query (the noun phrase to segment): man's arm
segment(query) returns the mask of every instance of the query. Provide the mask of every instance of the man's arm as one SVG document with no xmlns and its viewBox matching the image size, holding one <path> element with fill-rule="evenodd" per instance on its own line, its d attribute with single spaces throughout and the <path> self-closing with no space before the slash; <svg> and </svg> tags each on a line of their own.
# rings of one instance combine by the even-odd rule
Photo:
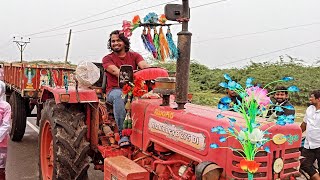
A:
<svg viewBox="0 0 320 180">
<path fill-rule="evenodd" d="M 114 65 L 109 65 L 106 69 L 106 71 L 117 77 L 119 77 L 119 75 L 120 69 Z"/>
<path fill-rule="evenodd" d="M 304 122 L 302 122 L 300 126 L 300 127 L 303 133 L 306 129 L 306 125 L 308 125 Z"/>
<path fill-rule="evenodd" d="M 151 67 L 147 62 L 143 60 L 144 61 L 140 61 L 138 64 L 138 67 L 141 69 L 143 69 Z"/>
</svg>

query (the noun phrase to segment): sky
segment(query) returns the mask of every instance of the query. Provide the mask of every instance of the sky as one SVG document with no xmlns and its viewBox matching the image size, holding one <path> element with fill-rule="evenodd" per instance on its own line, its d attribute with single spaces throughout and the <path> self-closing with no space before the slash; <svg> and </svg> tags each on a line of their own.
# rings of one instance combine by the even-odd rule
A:
<svg viewBox="0 0 320 180">
<path fill-rule="evenodd" d="M 289 59 L 287 55 L 297 59 L 308 65 L 316 66 L 320 58 L 320 15 L 319 10 L 320 0 L 190 0 L 191 14 L 189 25 L 189 30 L 192 34 L 191 59 L 210 68 L 224 68 L 243 67 L 253 62 L 275 62 L 282 56 L 286 62 Z M 9 62 L 20 60 L 20 52 L 13 40 L 14 35 L 19 41 L 21 36 L 26 41 L 30 40 L 23 53 L 23 58 L 28 61 L 39 60 L 64 61 L 69 29 L 72 29 L 69 57 L 69 61 L 75 64 L 84 61 L 101 62 L 102 57 L 108 54 L 107 43 L 109 34 L 112 30 L 121 29 L 122 20 L 131 20 L 136 14 L 142 18 L 150 12 L 164 14 L 164 4 L 169 3 L 181 4 L 182 0 L 90 0 L 26 0 L 8 0 L 0 3 L 0 59 Z M 143 29 L 137 28 L 130 39 L 132 50 L 139 52 L 147 59 L 150 55 L 144 48 L 140 36 Z M 173 39 L 177 40 L 177 33 L 182 30 L 180 25 L 172 26 Z"/>
</svg>

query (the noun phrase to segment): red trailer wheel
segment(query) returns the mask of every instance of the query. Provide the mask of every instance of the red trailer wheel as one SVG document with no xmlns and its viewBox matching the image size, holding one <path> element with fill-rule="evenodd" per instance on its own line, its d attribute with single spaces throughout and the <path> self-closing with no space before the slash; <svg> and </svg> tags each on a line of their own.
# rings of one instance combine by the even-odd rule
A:
<svg viewBox="0 0 320 180">
<path fill-rule="evenodd" d="M 83 111 L 81 104 L 56 104 L 54 100 L 47 100 L 44 105 L 41 115 L 40 131 L 39 136 L 39 165 L 40 179 L 46 180 L 69 179 L 77 179 L 82 180 L 87 179 L 87 173 L 89 166 L 89 158 L 87 153 L 90 148 L 90 144 L 86 140 L 87 125 L 85 125 L 85 115 L 80 111 Z"/>
</svg>

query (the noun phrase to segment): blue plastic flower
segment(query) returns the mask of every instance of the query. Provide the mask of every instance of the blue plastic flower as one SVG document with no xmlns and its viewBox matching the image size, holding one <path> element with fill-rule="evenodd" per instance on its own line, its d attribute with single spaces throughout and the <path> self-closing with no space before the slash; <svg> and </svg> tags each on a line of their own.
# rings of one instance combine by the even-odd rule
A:
<svg viewBox="0 0 320 180">
<path fill-rule="evenodd" d="M 213 133 L 222 134 L 226 134 L 226 133 L 225 129 L 221 126 L 218 126 L 211 129 L 212 134 Z"/>
<path fill-rule="evenodd" d="M 218 109 L 222 110 L 223 111 L 229 110 L 230 109 L 228 105 L 220 103 L 218 105 Z"/>
<path fill-rule="evenodd" d="M 252 128 L 256 128 L 260 126 L 260 123 L 252 123 Z"/>
<path fill-rule="evenodd" d="M 218 85 L 224 88 L 228 88 L 228 84 L 226 82 L 222 82 Z"/>
<path fill-rule="evenodd" d="M 236 122 L 236 119 L 231 117 L 229 117 L 227 118 L 231 121 L 229 122 Z"/>
<path fill-rule="evenodd" d="M 283 126 L 287 123 L 284 121 L 279 120 L 275 123 L 279 125 Z"/>
<path fill-rule="evenodd" d="M 227 138 L 223 136 L 222 135 L 219 139 L 220 142 L 226 142 Z"/>
<path fill-rule="evenodd" d="M 232 81 L 231 77 L 227 74 L 224 74 L 224 78 L 229 81 Z"/>
<path fill-rule="evenodd" d="M 261 142 L 257 142 L 256 145 L 258 148 L 264 145 L 263 144 L 262 142 Z"/>
<path fill-rule="evenodd" d="M 264 149 L 267 153 L 270 153 L 270 148 L 267 146 L 265 146 Z"/>
<path fill-rule="evenodd" d="M 238 83 L 236 83 L 236 89 L 242 89 L 242 86 Z"/>
<path fill-rule="evenodd" d="M 238 84 L 234 81 L 229 81 L 228 84 L 228 89 L 233 90 L 235 90 L 237 85 Z"/>
<path fill-rule="evenodd" d="M 212 133 L 214 133 L 219 131 L 221 131 L 219 130 L 224 128 L 221 126 L 215 126 L 217 127 L 213 127 L 211 130 Z"/>
<path fill-rule="evenodd" d="M 210 143 L 210 148 L 211 148 L 215 149 L 219 147 L 217 144 L 213 143 L 211 145 Z"/>
<path fill-rule="evenodd" d="M 295 110 L 293 106 L 291 105 L 286 105 L 288 106 L 283 106 L 283 108 L 290 110 Z"/>
<path fill-rule="evenodd" d="M 295 79 L 292 77 L 283 77 L 282 80 L 286 82 L 293 80 Z"/>
<path fill-rule="evenodd" d="M 224 115 L 220 114 L 218 114 L 217 117 L 217 119 L 220 119 L 226 117 Z"/>
<path fill-rule="evenodd" d="M 287 90 L 290 92 L 299 92 L 299 88 L 296 86 L 290 86 L 290 88 L 289 86 Z"/>
<path fill-rule="evenodd" d="M 221 99 L 220 101 L 222 102 L 220 103 L 227 104 L 231 103 L 231 98 L 227 96 L 226 96 L 222 98 Z"/>
<path fill-rule="evenodd" d="M 234 104 L 232 109 L 237 112 L 239 111 L 240 106 L 235 104 Z"/>
<path fill-rule="evenodd" d="M 238 98 L 236 98 L 237 104 L 241 106 L 242 103 L 241 102 Z"/>
<path fill-rule="evenodd" d="M 158 20 L 158 15 L 156 13 L 152 12 L 148 14 L 144 17 L 144 22 L 147 23 L 156 23 Z"/>
<path fill-rule="evenodd" d="M 244 98 L 248 95 L 244 92 L 240 92 L 242 93 L 239 93 L 239 96 L 242 98 Z"/>
<path fill-rule="evenodd" d="M 216 133 L 219 134 L 226 134 L 228 133 L 224 130 L 226 129 L 221 129 Z"/>
<path fill-rule="evenodd" d="M 232 127 L 228 127 L 228 131 L 232 134 L 234 135 L 235 133 L 234 129 Z"/>
<path fill-rule="evenodd" d="M 274 110 L 278 112 L 283 112 L 283 110 L 280 106 L 276 106 Z"/>
<path fill-rule="evenodd" d="M 247 77 L 246 84 L 246 88 L 252 87 L 253 86 L 252 81 L 253 83 L 254 78 L 250 77 L 248 79 Z"/>
</svg>

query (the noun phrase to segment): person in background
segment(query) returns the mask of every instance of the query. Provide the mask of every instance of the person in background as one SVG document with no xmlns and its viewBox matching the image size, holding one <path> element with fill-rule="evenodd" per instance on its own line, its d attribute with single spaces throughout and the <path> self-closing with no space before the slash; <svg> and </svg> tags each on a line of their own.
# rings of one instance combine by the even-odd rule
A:
<svg viewBox="0 0 320 180">
<path fill-rule="evenodd" d="M 309 100 L 311 105 L 306 109 L 306 112 L 303 121 L 300 126 L 302 131 L 302 132 L 306 131 L 306 136 L 305 140 L 304 147 L 302 150 L 302 156 L 306 158 L 301 162 L 301 168 L 314 180 L 320 180 L 319 172 L 317 172 L 313 165 L 316 159 L 318 162 L 318 167 L 320 167 L 320 90 L 316 90 L 311 92 Z"/>
<path fill-rule="evenodd" d="M 273 90 L 276 91 L 273 98 L 274 98 L 275 102 L 274 104 L 270 106 L 266 117 L 270 119 L 275 119 L 280 116 L 283 115 L 287 116 L 290 115 L 295 115 L 295 110 L 293 106 L 289 101 L 289 97 L 287 89 L 285 86 L 278 86 Z M 284 110 L 282 111 L 275 111 L 275 107 L 277 107 L 278 106 L 280 107 Z M 284 106 L 289 107 L 289 106 L 293 108 L 283 108 Z"/>
<path fill-rule="evenodd" d="M 106 91 L 107 97 L 107 101 L 113 104 L 114 116 L 119 130 L 120 136 L 121 136 L 121 132 L 123 128 L 123 122 L 125 118 L 126 114 L 124 101 L 121 96 L 122 94 L 122 90 L 118 84 L 118 79 L 120 71 L 120 66 L 125 65 L 131 65 L 133 68 L 133 70 L 137 70 L 138 66 L 141 70 L 142 69 L 150 67 L 140 54 L 136 53 L 137 52 L 130 51 L 130 42 L 128 38 L 124 36 L 125 35 L 118 30 L 114 30 L 116 31 L 111 32 L 110 37 L 108 41 L 108 47 L 112 52 L 104 57 L 102 61 L 103 66 L 106 71 L 107 81 L 107 86 Z M 119 140 L 119 145 L 128 145 L 129 141 L 128 137 L 121 137 L 120 142 Z"/>
<path fill-rule="evenodd" d="M 239 105 L 238 101 L 241 102 L 242 100 L 240 96 L 234 91 L 229 89 L 227 89 L 227 96 L 224 97 L 220 99 L 219 104 L 218 102 L 218 107 L 220 106 L 224 106 L 224 109 L 227 109 L 231 111 L 235 111 L 236 110 L 232 109 L 235 104 L 238 105 Z M 224 99 L 227 98 L 227 97 L 231 99 L 231 102 L 224 102 L 223 98 Z"/>
<path fill-rule="evenodd" d="M 0 81 L 0 180 L 5 180 L 5 170 L 7 155 L 7 150 L 9 135 L 10 128 L 11 126 L 11 106 L 4 100 L 5 94 L 5 83 L 2 81 Z"/>
</svg>

